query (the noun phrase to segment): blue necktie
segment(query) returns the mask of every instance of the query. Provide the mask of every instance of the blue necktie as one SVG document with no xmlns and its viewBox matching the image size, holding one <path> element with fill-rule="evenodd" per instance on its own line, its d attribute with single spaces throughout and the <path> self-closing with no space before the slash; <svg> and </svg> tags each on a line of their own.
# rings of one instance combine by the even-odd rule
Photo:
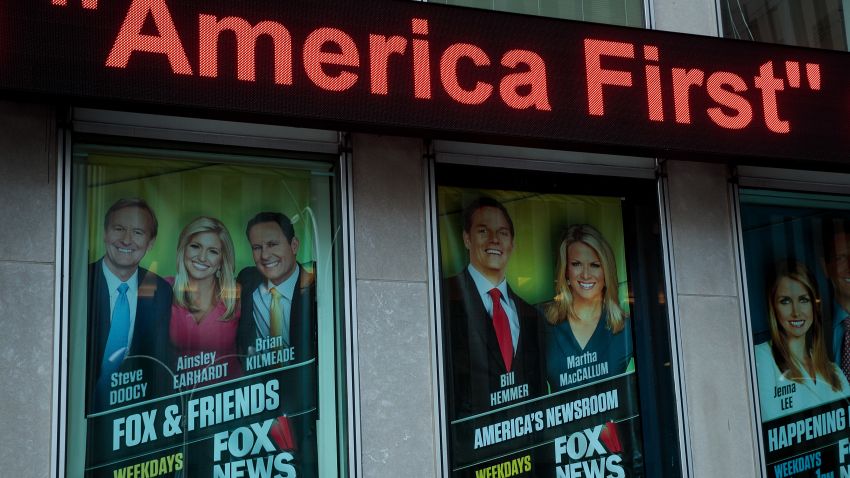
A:
<svg viewBox="0 0 850 478">
<path fill-rule="evenodd" d="M 101 366 L 101 372 L 99 380 L 99 388 L 101 392 L 101 398 L 105 398 L 108 394 L 109 388 L 109 376 L 119 369 L 127 353 L 130 324 L 130 311 L 127 293 L 129 286 L 122 282 L 118 288 L 118 296 L 113 310 L 109 332 Z"/>
</svg>

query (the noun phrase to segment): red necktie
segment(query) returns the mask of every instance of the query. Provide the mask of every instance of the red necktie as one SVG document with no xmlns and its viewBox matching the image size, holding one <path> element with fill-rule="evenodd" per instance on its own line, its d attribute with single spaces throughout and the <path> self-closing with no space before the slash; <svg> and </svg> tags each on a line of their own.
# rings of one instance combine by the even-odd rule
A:
<svg viewBox="0 0 850 478">
<path fill-rule="evenodd" d="M 850 317 L 846 317 L 843 322 L 844 328 L 844 332 L 841 362 L 841 369 L 849 381 L 850 379 Z"/>
<path fill-rule="evenodd" d="M 493 288 L 488 293 L 492 299 L 493 303 L 493 324 L 505 366 L 507 371 L 510 371 L 512 366 L 513 350 L 512 336 L 507 315 L 500 302 L 501 294 L 497 288 Z"/>
</svg>

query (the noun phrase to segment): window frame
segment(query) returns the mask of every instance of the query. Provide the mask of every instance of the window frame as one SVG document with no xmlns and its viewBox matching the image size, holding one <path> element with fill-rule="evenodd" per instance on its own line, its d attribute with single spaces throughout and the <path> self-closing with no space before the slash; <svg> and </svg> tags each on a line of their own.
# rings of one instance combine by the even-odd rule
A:
<svg viewBox="0 0 850 478">
<path fill-rule="evenodd" d="M 631 179 L 655 180 L 655 193 L 660 226 L 659 271 L 663 278 L 666 297 L 666 325 L 669 341 L 671 390 L 666 391 L 676 404 L 675 426 L 678 468 L 682 476 L 690 476 L 691 454 L 687 438 L 688 420 L 684 383 L 680 333 L 678 329 L 678 310 L 675 297 L 675 274 L 672 261 L 669 200 L 667 194 L 666 179 L 662 173 L 662 164 L 655 158 L 594 153 L 448 141 L 435 141 L 428 144 L 426 155 L 428 171 L 426 227 L 429 233 L 427 248 L 429 255 L 429 291 L 432 299 L 431 308 L 432 357 L 434 396 L 438 398 L 434 406 L 437 438 L 436 457 L 442 476 L 451 476 L 451 470 L 449 461 L 450 449 L 447 391 L 447 380 L 452 379 L 446 376 L 442 309 L 440 240 L 437 225 L 438 221 L 436 168 L 441 164 L 472 166 L 490 169 L 500 168 L 618 178 L 624 181 Z"/>
<path fill-rule="evenodd" d="M 347 136 L 335 131 L 135 112 L 72 107 L 67 110 L 68 120 L 60 123 L 56 131 L 56 213 L 54 310 L 53 349 L 50 477 L 61 478 L 67 477 L 69 348 L 70 310 L 71 232 L 73 148 L 78 136 L 129 142 L 143 140 L 178 142 L 183 145 L 197 144 L 202 151 L 205 145 L 251 150 L 279 151 L 282 155 L 296 153 L 316 154 L 336 158 L 330 162 L 339 176 L 331 188 L 331 212 L 340 233 L 335 258 L 338 280 L 333 284 L 334 316 L 339 328 L 335 341 L 334 359 L 337 378 L 333 397 L 336 419 L 330 426 L 336 429 L 336 475 L 341 476 L 359 475 L 360 421 L 356 333 L 357 327 L 353 254 L 351 154 Z M 160 149 L 159 144 L 148 149 Z"/>
<path fill-rule="evenodd" d="M 746 338 L 744 346 L 747 362 L 746 372 L 748 376 L 749 395 L 751 403 L 751 426 L 757 432 L 753 434 L 758 469 L 761 477 L 768 477 L 765 448 L 763 436 L 760 397 L 758 387 L 750 303 L 750 299 L 745 258 L 741 200 L 741 189 L 769 190 L 828 195 L 837 194 L 848 196 L 847 191 L 850 184 L 850 174 L 804 169 L 775 168 L 759 166 L 738 165 L 733 168 L 728 188 L 733 207 L 733 218 L 732 222 L 735 245 L 734 256 L 739 287 L 741 318 L 741 326 Z"/>
</svg>

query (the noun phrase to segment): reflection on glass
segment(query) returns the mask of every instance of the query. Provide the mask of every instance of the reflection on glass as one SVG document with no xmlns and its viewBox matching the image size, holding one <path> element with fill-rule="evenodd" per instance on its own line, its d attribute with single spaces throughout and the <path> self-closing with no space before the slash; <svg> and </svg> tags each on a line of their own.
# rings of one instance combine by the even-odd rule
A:
<svg viewBox="0 0 850 478">
<path fill-rule="evenodd" d="M 724 36 L 730 38 L 839 50 L 847 50 L 847 28 L 844 16 L 846 0 L 720 0 L 720 6 Z"/>
<path fill-rule="evenodd" d="M 644 3 L 640 0 L 433 0 L 433 3 L 442 3 L 453 5 L 551 17 L 556 18 L 594 22 L 636 27 L 645 27 Z"/>
</svg>

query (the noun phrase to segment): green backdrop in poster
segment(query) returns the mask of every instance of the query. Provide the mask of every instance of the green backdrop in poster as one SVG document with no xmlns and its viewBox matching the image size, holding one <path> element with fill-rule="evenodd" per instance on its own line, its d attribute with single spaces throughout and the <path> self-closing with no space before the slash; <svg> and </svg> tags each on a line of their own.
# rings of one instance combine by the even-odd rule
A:
<svg viewBox="0 0 850 478">
<path fill-rule="evenodd" d="M 93 154 L 88 157 L 89 189 L 88 200 L 89 228 L 89 263 L 98 260 L 104 253 L 102 218 L 110 206 L 119 198 L 138 197 L 145 199 L 157 215 L 159 230 L 155 245 L 144 257 L 140 265 L 162 276 L 174 275 L 176 252 L 179 235 L 184 226 L 199 216 L 209 216 L 219 219 L 227 226 L 234 244 L 236 260 L 236 271 L 253 264 L 251 249 L 245 234 L 245 225 L 257 213 L 263 211 L 283 212 L 292 220 L 299 241 L 298 262 L 311 265 L 315 260 L 314 247 L 315 231 L 311 207 L 311 170 L 273 168 L 184 161 L 165 157 L 153 162 L 146 158 L 112 154 Z"/>
<path fill-rule="evenodd" d="M 604 308 L 597 309 L 601 324 L 582 346 L 567 323 L 551 326 L 542 315 L 555 295 L 557 267 L 563 235 L 570 226 L 586 224 L 596 228 L 612 249 L 616 269 L 617 299 L 631 323 L 622 199 L 618 196 L 599 196 L 453 187 L 438 187 L 443 329 L 445 335 L 446 375 L 452 380 L 447 387 L 452 476 L 463 477 L 506 473 L 525 476 L 577 476 L 591 467 L 611 476 L 641 476 L 643 467 L 640 417 L 632 329 L 625 327 L 611 332 L 602 316 Z M 492 313 L 475 292 L 472 276 L 459 276 L 470 261 L 463 239 L 463 209 L 484 195 L 503 204 L 514 227 L 513 247 L 505 273 L 511 291 L 522 300 L 513 301 L 519 335 L 510 335 L 516 342 L 510 361 L 498 341 L 499 331 L 495 300 Z M 598 446 L 568 455 L 567 448 L 587 437 L 599 437 Z M 557 418 L 563 406 L 568 411 L 566 422 Z M 606 285 L 616 281 L 606 276 Z"/>
<path fill-rule="evenodd" d="M 91 339 L 87 309 L 88 281 L 84 281 L 89 265 L 104 256 L 104 216 L 111 205 L 121 198 L 143 198 L 157 215 L 158 233 L 155 242 L 139 265 L 163 277 L 174 276 L 177 262 L 176 252 L 180 233 L 185 226 L 199 216 L 215 217 L 226 225 L 234 244 L 235 272 L 254 265 L 251 248 L 245 234 L 246 223 L 260 211 L 281 212 L 291 218 L 300 243 L 296 260 L 316 274 L 318 355 L 325 357 L 318 372 L 319 385 L 310 385 L 307 390 L 325 390 L 322 395 L 299 394 L 318 401 L 311 406 L 322 410 L 323 420 L 315 420 L 316 435 L 307 439 L 319 443 L 328 461 L 322 463 L 322 476 L 335 476 L 339 422 L 335 413 L 337 400 L 336 321 L 334 313 L 335 279 L 334 261 L 337 235 L 333 230 L 334 172 L 333 158 L 307 154 L 282 157 L 268 157 L 99 145 L 75 145 L 72 169 L 70 308 L 69 336 L 68 429 L 69 444 L 67 470 L 75 476 L 109 474 L 134 460 L 112 453 L 98 453 L 98 468 L 85 468 L 91 463 L 89 451 L 113 444 L 108 435 L 93 431 L 93 423 L 110 419 L 105 413 L 125 413 L 121 407 L 90 414 L 86 408 L 87 341 Z M 246 375 L 233 384 L 216 383 L 154 400 L 133 402 L 125 407 L 158 407 L 168 401 L 184 400 L 196 393 L 212 393 L 222 387 L 242 387 L 251 381 L 279 379 L 282 372 L 275 369 L 275 375 Z M 316 466 L 316 444 L 300 453 L 301 466 Z M 295 400 L 291 394 L 294 387 L 287 386 L 285 406 L 307 409 L 312 402 Z M 212 461 L 197 453 L 183 462 L 185 466 L 212 466 Z M 205 440 L 191 442 L 196 449 L 209 448 Z M 163 446 L 170 450 L 174 444 L 163 441 Z M 303 415 L 309 421 L 316 411 Z M 316 364 L 301 368 L 315 370 Z"/>
<path fill-rule="evenodd" d="M 472 189 L 455 187 L 439 187 L 438 192 L 441 269 L 443 277 L 450 277 L 459 273 L 468 263 L 468 254 L 463 242 L 462 210 L 464 205 L 481 196 L 488 196 L 497 200 L 506 207 L 514 224 L 515 232 L 514 250 L 506 272 L 508 282 L 515 292 L 529 303 L 536 304 L 552 300 L 554 293 L 558 249 L 562 235 L 571 224 L 589 224 L 599 230 L 612 247 L 616 261 L 621 305 L 628 311 L 628 292 L 621 201 L 618 197 L 548 194 L 499 190 Z"/>
</svg>

